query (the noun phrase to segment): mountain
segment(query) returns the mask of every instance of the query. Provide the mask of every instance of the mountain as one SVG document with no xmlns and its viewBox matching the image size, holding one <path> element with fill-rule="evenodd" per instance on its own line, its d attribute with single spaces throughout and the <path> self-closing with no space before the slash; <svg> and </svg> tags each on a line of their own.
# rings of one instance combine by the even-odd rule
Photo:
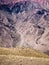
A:
<svg viewBox="0 0 49 65">
<path fill-rule="evenodd" d="M 13 7 L 12 8 L 12 12 L 19 13 L 19 12 L 28 11 L 38 8 L 36 9 L 41 8 L 42 8 L 38 3 L 27 1 L 21 1 L 23 2 L 19 2 L 15 3 Z"/>
<path fill-rule="evenodd" d="M 17 13 L 25 11 L 29 11 L 37 8 L 37 9 L 42 8 L 39 3 L 37 3 L 29 1 L 22 1 L 20 2 L 16 2 L 13 6 L 9 7 L 9 5 L 5 4 L 0 5 L 0 9 L 3 10 L 7 11 L 8 12 L 13 12 Z"/>
<path fill-rule="evenodd" d="M 0 10 L 5 10 L 3 11 L 11 12 L 11 11 L 8 5 L 0 5 Z"/>
<path fill-rule="evenodd" d="M 9 6 L 5 5 L 1 5 L 0 8 L 0 47 L 4 47 L 9 48 L 14 47 L 14 48 L 18 46 L 23 47 L 30 47 L 37 50 L 42 52 L 46 52 L 49 51 L 49 10 L 44 8 L 44 7 L 39 4 L 35 2 L 30 1 L 32 2 L 28 1 L 20 1 L 22 2 L 18 2 L 14 4 L 11 8 Z"/>
</svg>

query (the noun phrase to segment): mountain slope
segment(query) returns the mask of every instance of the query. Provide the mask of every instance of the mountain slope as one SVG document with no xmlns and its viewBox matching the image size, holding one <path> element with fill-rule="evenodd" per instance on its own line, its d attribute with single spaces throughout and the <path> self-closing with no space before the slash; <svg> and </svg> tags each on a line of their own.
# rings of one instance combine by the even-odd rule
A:
<svg viewBox="0 0 49 65">
<path fill-rule="evenodd" d="M 7 47 L 7 48 L 20 46 L 21 47 L 25 46 L 23 47 L 29 47 L 35 49 L 39 51 L 46 52 L 48 51 L 49 53 L 49 10 L 42 7 L 41 6 L 39 3 L 30 1 L 22 1 L 20 2 L 15 3 L 17 4 L 13 4 L 15 5 L 11 7 L 13 8 L 9 8 L 7 5 L 3 6 L 5 5 L 1 5 L 0 14 L 0 47 Z M 11 9 L 9 10 L 13 12 L 9 13 L 6 9 Z"/>
</svg>

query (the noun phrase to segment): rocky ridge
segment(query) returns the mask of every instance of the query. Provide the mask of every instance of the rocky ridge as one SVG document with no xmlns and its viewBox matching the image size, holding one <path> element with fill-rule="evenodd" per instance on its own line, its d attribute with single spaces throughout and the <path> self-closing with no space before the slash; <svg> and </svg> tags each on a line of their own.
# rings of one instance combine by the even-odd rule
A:
<svg viewBox="0 0 49 65">
<path fill-rule="evenodd" d="M 49 9 L 44 8 L 44 7 L 39 4 L 35 2 L 25 1 L 21 1 L 23 2 L 17 2 L 14 6 L 10 8 L 6 5 L 1 5 L 0 8 L 0 47 L 12 47 L 21 46 L 22 48 L 22 46 L 26 47 L 30 47 L 40 51 L 45 52 L 49 51 Z"/>
</svg>

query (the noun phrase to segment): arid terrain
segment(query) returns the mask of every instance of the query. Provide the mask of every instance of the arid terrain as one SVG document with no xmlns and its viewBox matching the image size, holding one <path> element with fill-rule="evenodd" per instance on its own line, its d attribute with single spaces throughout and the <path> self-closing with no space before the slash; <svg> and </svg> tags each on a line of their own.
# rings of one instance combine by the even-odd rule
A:
<svg viewBox="0 0 49 65">
<path fill-rule="evenodd" d="M 6 48 L 19 46 L 22 47 L 29 47 L 37 50 L 43 52 L 47 52 L 49 55 L 49 9 L 48 8 L 44 8 L 43 6 L 38 3 L 29 1 L 21 1 L 23 2 L 18 2 L 11 8 L 7 5 L 1 5 L 0 8 L 0 47 L 8 47 Z"/>
<path fill-rule="evenodd" d="M 40 0 L 38 0 L 38 3 L 37 0 L 33 1 L 35 0 L 31 1 L 33 0 L 29 1 L 29 0 L 24 1 L 24 0 L 23 1 L 17 0 L 18 1 L 14 0 L 10 0 L 10 2 L 6 0 L 1 0 L 0 3 L 0 65 L 49 65 L 49 1 L 47 0 L 47 1 L 45 0 L 44 2 L 44 0 L 40 2 Z"/>
<path fill-rule="evenodd" d="M 7 49 L 9 48 L 0 48 L 0 65 L 49 65 L 49 56 L 45 54 L 44 54 L 32 49 L 33 48 L 22 48 L 18 47 L 16 48 L 12 49 L 14 48 L 9 49 L 11 48 Z"/>
</svg>

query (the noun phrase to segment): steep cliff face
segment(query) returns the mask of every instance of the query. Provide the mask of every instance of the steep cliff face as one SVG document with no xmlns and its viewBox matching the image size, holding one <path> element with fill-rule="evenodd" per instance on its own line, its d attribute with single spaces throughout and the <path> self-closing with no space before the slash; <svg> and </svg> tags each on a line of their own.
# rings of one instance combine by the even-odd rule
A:
<svg viewBox="0 0 49 65">
<path fill-rule="evenodd" d="M 33 49 L 39 50 L 43 52 L 49 51 L 49 9 L 47 8 L 43 8 L 45 7 L 35 2 L 29 1 L 20 1 L 22 2 L 18 2 L 14 4 L 11 8 L 7 5 L 5 5 L 5 4 L 0 6 L 0 47 L 12 47 L 21 46 L 35 48 Z"/>
</svg>

